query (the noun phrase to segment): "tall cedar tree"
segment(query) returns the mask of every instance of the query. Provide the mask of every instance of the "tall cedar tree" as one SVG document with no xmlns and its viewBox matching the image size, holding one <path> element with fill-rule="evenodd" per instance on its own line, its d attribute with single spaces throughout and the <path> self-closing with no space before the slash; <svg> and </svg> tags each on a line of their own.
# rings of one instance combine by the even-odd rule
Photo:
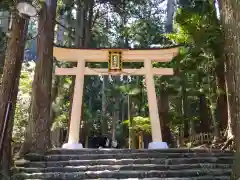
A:
<svg viewBox="0 0 240 180">
<path fill-rule="evenodd" d="M 1 137 L 3 134 L 4 125 L 6 129 L 3 141 L 2 153 L 0 157 L 0 169 L 3 173 L 7 175 L 9 170 L 11 166 L 11 153 L 12 131 L 13 127 L 14 115 L 15 106 L 17 98 L 20 75 L 23 59 L 26 36 L 28 24 L 28 20 L 22 18 L 16 13 L 13 20 L 12 25 L 12 30 L 10 33 L 10 37 L 8 40 L 6 52 L 5 57 L 5 62 L 3 70 L 2 81 L 0 92 L 0 127 Z M 9 112 L 7 123 L 5 124 L 5 118 L 8 107 L 9 104 L 11 108 Z"/>
<path fill-rule="evenodd" d="M 43 152 L 48 149 L 51 145 L 50 137 L 51 127 L 52 123 L 50 114 L 51 110 L 51 95 L 52 81 L 53 59 L 53 48 L 54 32 L 55 20 L 56 12 L 57 0 L 46 0 L 43 4 L 40 14 L 39 21 L 38 30 L 37 59 L 35 71 L 34 79 L 32 87 L 32 98 L 31 105 L 30 120 L 28 126 L 24 144 L 23 145 L 20 154 L 24 154 L 28 152 Z"/>
<path fill-rule="evenodd" d="M 229 98 L 230 110 L 231 118 L 233 123 L 234 131 L 236 146 L 236 151 L 237 149 L 234 165 L 234 176 L 236 179 L 240 178 L 240 154 L 239 156 L 240 148 L 240 23 L 239 25 L 240 19 L 240 4 L 239 0 L 219 0 L 221 19 L 223 30 L 225 42 L 225 47 L 224 51 L 226 60 L 225 64 L 226 70 L 226 78 L 229 95 L 228 93 Z"/>
</svg>

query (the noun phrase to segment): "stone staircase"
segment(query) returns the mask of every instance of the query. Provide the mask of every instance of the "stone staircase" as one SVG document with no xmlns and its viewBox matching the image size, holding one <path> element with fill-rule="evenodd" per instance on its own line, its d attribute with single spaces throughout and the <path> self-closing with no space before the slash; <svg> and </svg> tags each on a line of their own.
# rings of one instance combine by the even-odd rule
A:
<svg viewBox="0 0 240 180">
<path fill-rule="evenodd" d="M 231 170 L 233 159 L 233 153 L 215 150 L 207 151 L 209 150 L 177 149 L 149 150 L 108 149 L 87 149 L 77 150 L 53 149 L 43 155 L 33 154 L 28 154 L 24 160 L 15 161 L 16 167 L 13 168 L 13 173 L 12 180 L 69 180 L 92 179 L 104 179 L 108 180 L 123 179 L 130 179 L 135 180 L 139 179 L 152 180 L 230 180 Z"/>
</svg>

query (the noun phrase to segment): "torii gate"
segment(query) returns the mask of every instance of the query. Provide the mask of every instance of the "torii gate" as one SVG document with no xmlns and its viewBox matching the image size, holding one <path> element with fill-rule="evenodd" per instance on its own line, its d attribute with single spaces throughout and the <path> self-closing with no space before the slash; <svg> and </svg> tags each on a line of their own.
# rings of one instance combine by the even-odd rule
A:
<svg viewBox="0 0 240 180">
<path fill-rule="evenodd" d="M 154 75 L 173 75 L 173 68 L 152 68 L 152 62 L 167 62 L 171 61 L 174 56 L 178 54 L 178 49 L 177 47 L 157 49 L 87 49 L 74 49 L 70 48 L 54 47 L 53 54 L 57 60 L 62 61 L 73 62 L 77 62 L 77 67 L 69 68 L 56 68 L 55 71 L 56 75 L 76 75 L 75 86 L 72 105 L 72 110 L 70 122 L 70 127 L 69 132 L 68 143 L 63 145 L 63 148 L 72 149 L 81 149 L 83 145 L 79 143 L 79 137 L 81 117 L 82 103 L 83 98 L 84 78 L 85 75 L 109 75 L 107 74 L 116 75 L 121 75 L 119 74 L 128 75 L 141 75 L 145 76 L 146 87 L 148 99 L 150 120 L 151 120 L 152 138 L 153 142 L 149 144 L 149 149 L 169 148 L 165 142 L 162 142 L 162 136 L 158 108 L 154 79 Z M 144 62 L 144 67 L 137 69 L 122 69 L 122 62 Z M 85 67 L 86 62 L 108 62 L 109 60 L 109 65 L 108 69 L 97 68 L 93 68 Z"/>
</svg>

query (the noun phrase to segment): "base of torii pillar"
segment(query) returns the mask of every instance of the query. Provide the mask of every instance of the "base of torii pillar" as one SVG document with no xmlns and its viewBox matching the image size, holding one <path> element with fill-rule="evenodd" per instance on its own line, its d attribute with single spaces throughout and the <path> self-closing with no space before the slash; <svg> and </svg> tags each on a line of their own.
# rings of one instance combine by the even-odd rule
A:
<svg viewBox="0 0 240 180">
<path fill-rule="evenodd" d="M 168 144 L 165 142 L 151 142 L 150 144 L 149 142 L 148 149 L 168 149 Z"/>
<path fill-rule="evenodd" d="M 83 149 L 83 145 L 80 143 L 66 143 L 62 145 L 62 148 L 65 149 L 73 149 L 71 150 L 78 149 Z"/>
</svg>

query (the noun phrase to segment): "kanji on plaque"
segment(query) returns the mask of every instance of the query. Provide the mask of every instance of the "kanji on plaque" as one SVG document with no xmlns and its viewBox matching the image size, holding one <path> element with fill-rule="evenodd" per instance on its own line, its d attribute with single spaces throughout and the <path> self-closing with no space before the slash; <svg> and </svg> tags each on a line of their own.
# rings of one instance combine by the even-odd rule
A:
<svg viewBox="0 0 240 180">
<path fill-rule="evenodd" d="M 115 72 L 122 71 L 122 58 L 121 54 L 122 55 L 121 51 L 109 51 L 109 55 L 108 68 L 109 72 L 113 72 L 113 71 Z"/>
</svg>

